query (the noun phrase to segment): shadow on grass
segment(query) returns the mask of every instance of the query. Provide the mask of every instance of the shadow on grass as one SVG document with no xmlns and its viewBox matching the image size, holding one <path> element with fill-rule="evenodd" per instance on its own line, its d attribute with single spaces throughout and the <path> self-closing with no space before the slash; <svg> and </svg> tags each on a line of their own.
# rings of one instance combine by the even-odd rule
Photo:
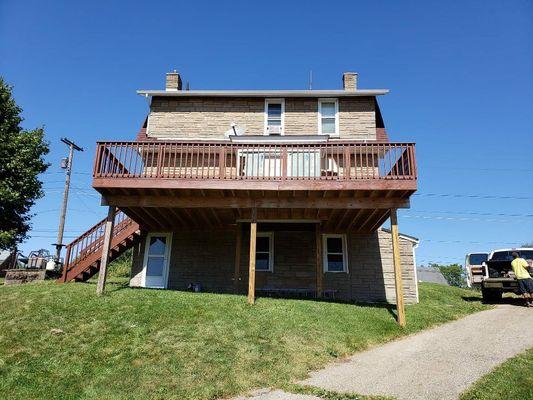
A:
<svg viewBox="0 0 533 400">
<path fill-rule="evenodd" d="M 288 295 L 284 296 L 267 296 L 257 295 L 256 299 L 268 299 L 291 300 L 309 301 L 321 303 L 346 304 L 355 305 L 361 307 L 382 309 L 386 309 L 393 318 L 397 319 L 396 306 L 397 305 L 383 302 L 368 303 L 352 301 L 348 300 L 328 298 L 317 298 L 313 296 L 300 296 L 296 295 L 292 296 Z M 147 288 L 133 287 L 129 286 L 129 281 L 115 280 L 117 281 L 106 281 L 106 291 L 109 293 L 117 292 L 124 289 L 129 289 L 136 290 L 140 289 L 145 290 L 168 290 L 178 292 L 194 293 L 193 291 L 189 290 L 168 289 L 154 288 Z M 198 292 L 203 293 L 223 294 L 239 296 L 247 296 L 243 293 L 224 292 L 208 291 Z M 92 279 L 82 283 L 85 284 L 96 286 L 98 280 Z M 478 297 L 477 301 L 481 301 Z"/>
<path fill-rule="evenodd" d="M 485 304 L 493 304 L 491 305 L 506 304 L 516 306 L 524 306 L 525 302 L 523 298 L 521 297 L 504 297 L 500 300 L 496 301 L 483 301 L 480 297 L 470 296 L 462 296 L 462 300 L 469 302 L 477 302 Z"/>
<path fill-rule="evenodd" d="M 130 288 L 128 281 L 107 281 L 106 283 L 106 287 L 105 291 L 109 294 L 110 293 L 117 292 L 121 290 L 128 289 Z M 91 280 L 82 283 L 84 284 L 94 286 L 96 291 L 97 280 Z"/>
<path fill-rule="evenodd" d="M 477 302 L 481 303 L 482 301 L 483 300 L 479 297 L 473 296 L 461 296 L 461 297 L 464 301 L 471 302 Z"/>
</svg>

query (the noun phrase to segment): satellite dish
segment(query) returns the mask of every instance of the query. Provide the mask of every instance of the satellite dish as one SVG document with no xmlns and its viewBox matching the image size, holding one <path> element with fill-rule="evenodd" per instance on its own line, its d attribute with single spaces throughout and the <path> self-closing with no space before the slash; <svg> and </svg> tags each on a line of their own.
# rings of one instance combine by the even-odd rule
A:
<svg viewBox="0 0 533 400">
<path fill-rule="evenodd" d="M 231 128 L 224 133 L 225 138 L 226 137 L 235 136 L 241 136 L 245 133 L 247 129 L 246 126 L 237 126 L 236 124 L 232 123 L 231 126 Z"/>
</svg>

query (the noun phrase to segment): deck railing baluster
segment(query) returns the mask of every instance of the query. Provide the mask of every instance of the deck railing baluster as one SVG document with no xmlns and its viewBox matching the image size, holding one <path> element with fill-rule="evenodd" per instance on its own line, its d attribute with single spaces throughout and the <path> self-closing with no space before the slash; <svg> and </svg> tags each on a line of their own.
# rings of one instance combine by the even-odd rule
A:
<svg viewBox="0 0 533 400">
<path fill-rule="evenodd" d="M 323 143 L 250 143 L 246 144 L 225 142 L 215 142 L 211 143 L 190 141 L 178 142 L 150 142 L 101 142 L 97 143 L 93 178 L 100 178 L 214 179 L 235 180 L 332 180 L 343 181 L 366 180 L 413 180 L 417 178 L 414 143 L 364 143 L 351 141 Z M 75 245 L 71 250 L 71 257 L 75 257 Z"/>
</svg>

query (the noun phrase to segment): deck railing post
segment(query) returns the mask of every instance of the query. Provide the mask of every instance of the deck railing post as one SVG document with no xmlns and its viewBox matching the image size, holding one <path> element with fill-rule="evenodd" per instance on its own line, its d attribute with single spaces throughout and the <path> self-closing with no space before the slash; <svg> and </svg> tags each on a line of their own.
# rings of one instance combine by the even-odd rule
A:
<svg viewBox="0 0 533 400">
<path fill-rule="evenodd" d="M 219 175 L 220 179 L 224 179 L 225 178 L 226 160 L 226 147 L 222 146 L 219 151 Z"/>
<path fill-rule="evenodd" d="M 399 238 L 397 216 L 397 209 L 391 209 L 390 212 L 391 228 L 393 259 L 395 279 L 396 300 L 397 312 L 397 320 L 400 326 L 405 327 L 406 323 L 404 301 L 401 263 L 399 243 Z"/>
<path fill-rule="evenodd" d="M 107 268 L 109 260 L 114 225 L 115 215 L 116 208 L 113 206 L 109 206 L 105 226 L 104 234 L 101 257 L 99 274 L 97 286 L 97 295 L 102 295 L 105 289 L 105 285 L 107 273 Z"/>
<path fill-rule="evenodd" d="M 351 171 L 351 160 L 350 147 L 348 144 L 344 145 L 344 156 L 343 154 L 344 162 L 344 179 L 350 179 Z"/>
<path fill-rule="evenodd" d="M 66 253 L 63 264 L 62 278 L 62 282 L 64 282 L 64 284 L 67 280 L 67 276 L 70 257 L 71 249 L 71 245 L 67 245 L 66 248 Z"/>
<path fill-rule="evenodd" d="M 248 291 L 247 304 L 255 304 L 255 275 L 256 253 L 256 248 L 257 226 L 257 212 L 256 208 L 252 208 L 252 216 L 250 226 L 250 237 L 249 270 L 249 280 Z"/>
<path fill-rule="evenodd" d="M 281 165 L 282 179 L 286 179 L 288 175 L 288 154 L 287 147 L 283 147 L 282 149 L 281 156 Z"/>
</svg>

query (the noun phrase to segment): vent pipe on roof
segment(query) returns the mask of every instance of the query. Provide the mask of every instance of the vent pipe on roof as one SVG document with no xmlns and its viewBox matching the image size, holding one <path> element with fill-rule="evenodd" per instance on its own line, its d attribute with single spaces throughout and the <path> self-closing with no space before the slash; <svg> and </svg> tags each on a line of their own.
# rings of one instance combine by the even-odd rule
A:
<svg viewBox="0 0 533 400">
<path fill-rule="evenodd" d="M 182 81 L 179 73 L 175 70 L 172 72 L 170 72 L 166 74 L 166 91 L 175 91 L 182 90 Z"/>
<path fill-rule="evenodd" d="M 354 72 L 346 72 L 344 73 L 343 74 L 343 89 L 347 91 L 353 91 L 357 90 L 357 86 L 358 74 Z"/>
</svg>

